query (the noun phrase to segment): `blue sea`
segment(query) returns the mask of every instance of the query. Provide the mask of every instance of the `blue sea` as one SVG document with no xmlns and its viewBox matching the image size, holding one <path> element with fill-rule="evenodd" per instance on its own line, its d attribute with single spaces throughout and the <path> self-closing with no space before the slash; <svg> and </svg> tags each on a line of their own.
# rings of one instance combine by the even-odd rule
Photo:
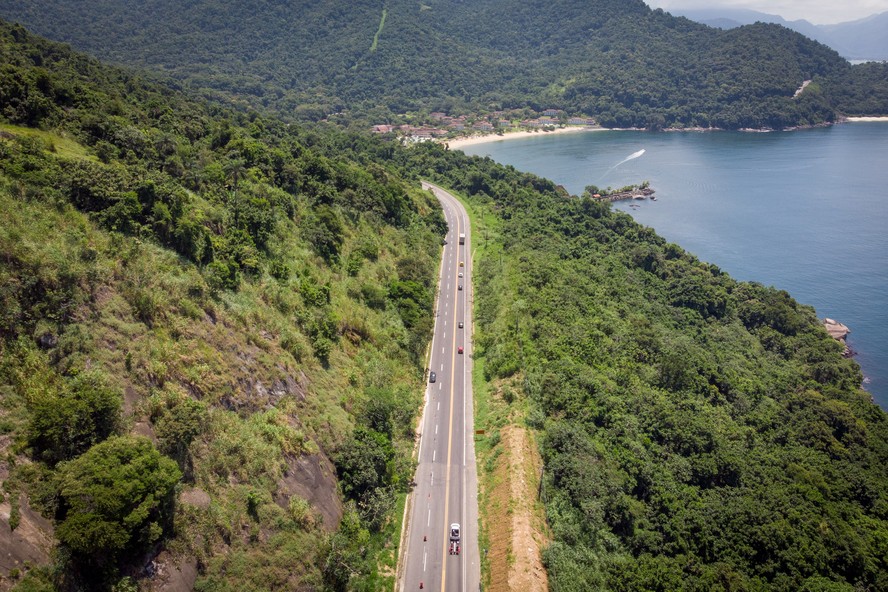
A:
<svg viewBox="0 0 888 592">
<path fill-rule="evenodd" d="M 888 410 L 888 122 L 855 122 L 825 128 L 771 133 L 717 132 L 654 133 L 630 131 L 599 131 L 505 140 L 463 148 L 467 154 L 486 155 L 499 162 L 546 177 L 579 195 L 588 184 L 616 188 L 647 180 L 656 191 L 656 201 L 623 201 L 614 205 L 703 260 L 714 263 L 737 279 L 755 281 L 789 291 L 797 301 L 814 306 L 820 318 L 829 317 L 850 326 L 849 342 L 866 377 L 864 386 L 881 406 Z"/>
</svg>

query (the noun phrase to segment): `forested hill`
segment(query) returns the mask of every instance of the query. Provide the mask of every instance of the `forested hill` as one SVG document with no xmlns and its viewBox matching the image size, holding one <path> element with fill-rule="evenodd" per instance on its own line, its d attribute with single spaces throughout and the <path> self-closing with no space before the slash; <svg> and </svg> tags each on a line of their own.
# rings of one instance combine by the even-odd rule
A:
<svg viewBox="0 0 888 592">
<path fill-rule="evenodd" d="M 162 70 L 211 95 L 277 109 L 285 117 L 381 123 L 397 113 L 440 111 L 453 113 L 527 107 L 557 108 L 598 118 L 605 126 L 653 126 L 782 127 L 831 121 L 837 112 L 854 115 L 888 111 L 888 95 L 867 103 L 846 99 L 849 84 L 856 95 L 872 95 L 879 76 L 851 76 L 852 67 L 831 50 L 781 26 L 758 24 L 724 32 L 650 9 L 640 0 L 545 1 L 539 0 L 430 0 L 420 3 L 405 0 L 340 2 L 200 0 L 195 2 L 107 0 L 84 3 L 77 0 L 0 0 L 0 15 L 107 60 Z M 812 85 L 796 100 L 792 96 L 805 80 L 838 81 L 842 84 Z"/>
<path fill-rule="evenodd" d="M 0 27 L 0 539 L 7 556 L 0 568 L 1 590 L 391 590 L 403 499 L 413 473 L 414 416 L 422 401 L 423 355 L 431 327 L 435 269 L 444 223 L 438 204 L 417 186 L 420 178 L 437 180 L 468 197 L 477 224 L 477 361 L 506 411 L 487 415 L 478 448 L 496 448 L 505 421 L 520 421 L 538 432 L 545 464 L 542 489 L 552 539 L 544 558 L 554 590 L 691 590 L 872 591 L 888 589 L 888 416 L 860 390 L 861 370 L 822 329 L 813 310 L 780 291 L 734 280 L 603 204 L 567 194 L 548 181 L 429 143 L 407 148 L 376 138 L 321 129 L 310 132 L 268 117 L 211 106 L 3 23 Z"/>
<path fill-rule="evenodd" d="M 423 355 L 432 327 L 431 303 L 444 220 L 437 201 L 378 165 L 362 165 L 312 148 L 322 138 L 274 120 L 216 108 L 31 35 L 22 27 L 0 23 L 0 530 L 0 590 L 139 590 L 188 590 L 296 590 L 391 589 L 403 499 L 412 475 L 413 424 L 422 397 Z"/>
</svg>

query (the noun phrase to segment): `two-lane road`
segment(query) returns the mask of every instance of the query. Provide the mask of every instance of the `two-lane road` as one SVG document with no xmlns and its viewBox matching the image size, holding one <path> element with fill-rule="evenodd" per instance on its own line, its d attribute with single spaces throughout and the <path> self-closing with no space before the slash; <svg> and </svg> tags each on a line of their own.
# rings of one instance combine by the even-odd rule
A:
<svg viewBox="0 0 888 592">
<path fill-rule="evenodd" d="M 440 271 L 435 323 L 428 369 L 436 374 L 436 382 L 427 382 L 423 415 L 420 425 L 420 439 L 416 485 L 409 504 L 406 535 L 399 573 L 398 588 L 403 591 L 424 590 L 473 592 L 480 589 L 480 562 L 478 542 L 477 478 L 473 435 L 471 379 L 471 284 L 470 231 L 467 213 L 458 200 L 438 187 L 423 182 L 423 189 L 431 189 L 442 204 L 448 227 Z M 449 554 L 449 530 L 452 523 L 461 524 L 461 551 L 458 556 Z M 460 244 L 460 234 L 465 234 L 465 244 Z"/>
</svg>

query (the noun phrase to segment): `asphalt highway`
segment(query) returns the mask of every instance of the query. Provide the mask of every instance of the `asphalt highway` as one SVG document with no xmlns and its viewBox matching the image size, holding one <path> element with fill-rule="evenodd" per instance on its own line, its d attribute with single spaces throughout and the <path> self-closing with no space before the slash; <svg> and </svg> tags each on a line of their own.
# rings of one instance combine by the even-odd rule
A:
<svg viewBox="0 0 888 592">
<path fill-rule="evenodd" d="M 478 544 L 477 478 L 473 434 L 471 375 L 471 284 L 470 231 L 467 213 L 457 199 L 439 187 L 423 182 L 423 188 L 432 190 L 441 203 L 448 226 L 440 270 L 434 329 L 427 372 L 424 408 L 421 421 L 416 484 L 407 506 L 405 532 L 398 574 L 398 590 L 480 591 L 480 558 Z M 453 522 L 461 525 L 460 554 L 451 554 L 449 542 L 450 526 Z M 429 382 L 430 371 L 437 375 L 434 383 Z M 459 234 L 465 234 L 465 244 L 459 244 Z"/>
</svg>

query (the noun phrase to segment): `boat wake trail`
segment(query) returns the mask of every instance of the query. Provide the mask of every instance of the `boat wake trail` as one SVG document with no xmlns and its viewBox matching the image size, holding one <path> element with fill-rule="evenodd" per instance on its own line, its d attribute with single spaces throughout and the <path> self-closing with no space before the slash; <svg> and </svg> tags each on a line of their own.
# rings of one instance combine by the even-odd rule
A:
<svg viewBox="0 0 888 592">
<path fill-rule="evenodd" d="M 642 149 L 638 151 L 631 154 L 623 160 L 615 165 L 614 168 L 629 161 L 637 158 L 641 156 L 645 153 L 645 149 Z"/>
<path fill-rule="evenodd" d="M 646 151 L 645 149 L 641 149 L 631 154 L 618 163 L 611 167 L 602 175 L 602 179 L 609 173 L 615 169 L 619 166 L 631 160 L 638 158 L 643 155 Z"/>
</svg>

